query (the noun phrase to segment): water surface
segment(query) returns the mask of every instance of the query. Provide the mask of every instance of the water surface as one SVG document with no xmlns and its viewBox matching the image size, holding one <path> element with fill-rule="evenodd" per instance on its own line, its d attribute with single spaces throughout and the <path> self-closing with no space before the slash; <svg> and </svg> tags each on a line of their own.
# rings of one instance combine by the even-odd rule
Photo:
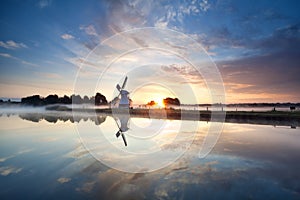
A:
<svg viewBox="0 0 300 200">
<path fill-rule="evenodd" d="M 58 119 L 33 119 L 24 114 L 12 115 L 3 114 L 0 118 L 0 199 L 7 199 L 117 199 L 239 199 L 300 199 L 300 132 L 299 128 L 279 127 L 260 125 L 239 124 L 225 123 L 222 134 L 212 152 L 204 159 L 198 159 L 198 152 L 211 122 L 188 122 L 189 127 L 197 124 L 196 134 L 189 133 L 189 128 L 182 130 L 183 135 L 177 143 L 172 141 L 173 135 L 181 121 L 162 120 L 152 121 L 152 124 L 164 124 L 164 132 L 157 135 L 150 135 L 151 131 L 146 132 L 134 131 L 149 126 L 149 119 L 130 119 L 130 129 L 126 137 L 129 146 L 124 145 L 122 139 L 114 137 L 118 128 L 113 118 L 109 117 L 100 117 L 94 118 L 82 116 L 72 119 L 62 116 Z M 104 152 L 111 144 L 116 150 L 124 150 L 129 154 L 128 158 L 118 160 L 115 152 L 107 152 L 107 155 L 115 155 L 110 157 L 111 162 L 124 164 L 135 159 L 133 152 L 138 156 L 149 150 L 162 153 L 156 159 L 148 160 L 149 163 L 161 162 L 169 156 L 180 154 L 179 158 L 166 167 L 147 173 L 126 173 L 112 168 L 94 158 L 84 147 L 80 136 L 87 139 L 96 139 L 93 145 L 95 151 Z M 139 133 L 146 139 L 140 140 L 134 136 Z M 158 132 L 153 125 L 153 133 Z"/>
</svg>

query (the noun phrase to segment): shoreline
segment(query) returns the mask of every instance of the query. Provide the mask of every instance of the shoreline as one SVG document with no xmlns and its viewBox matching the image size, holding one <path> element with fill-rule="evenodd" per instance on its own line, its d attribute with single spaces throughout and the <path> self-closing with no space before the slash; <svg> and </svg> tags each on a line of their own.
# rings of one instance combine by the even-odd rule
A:
<svg viewBox="0 0 300 200">
<path fill-rule="evenodd" d="M 174 109 L 120 109 L 100 108 L 96 109 L 76 108 L 70 108 L 63 106 L 56 105 L 56 106 L 49 107 L 46 109 L 45 116 L 49 115 L 49 110 L 53 118 L 57 114 L 62 113 L 73 116 L 79 116 L 83 114 L 90 116 L 115 116 L 129 114 L 133 118 L 149 118 L 158 119 L 179 120 L 183 120 L 215 122 L 240 123 L 249 124 L 271 125 L 274 126 L 290 126 L 291 128 L 300 127 L 300 111 L 229 111 L 225 112 L 219 111 L 213 111 L 215 112 L 207 111 L 184 110 Z"/>
<path fill-rule="evenodd" d="M 12 110 L 5 112 L 0 112 L 0 114 L 16 114 L 24 116 L 28 116 L 27 119 L 35 122 L 41 119 L 52 119 L 48 122 L 56 122 L 57 120 L 61 120 L 65 121 L 69 120 L 72 122 L 82 119 L 99 117 L 114 116 L 129 114 L 133 118 L 147 118 L 173 120 L 184 120 L 214 122 L 223 122 L 232 123 L 251 124 L 280 126 L 290 126 L 291 128 L 300 127 L 300 111 L 228 111 L 220 111 L 194 110 L 172 109 L 155 109 L 157 108 L 149 109 L 142 108 L 130 109 L 93 108 L 72 108 L 62 105 L 53 105 L 45 107 L 42 109 L 34 110 L 41 107 L 35 107 L 31 110 Z"/>
</svg>

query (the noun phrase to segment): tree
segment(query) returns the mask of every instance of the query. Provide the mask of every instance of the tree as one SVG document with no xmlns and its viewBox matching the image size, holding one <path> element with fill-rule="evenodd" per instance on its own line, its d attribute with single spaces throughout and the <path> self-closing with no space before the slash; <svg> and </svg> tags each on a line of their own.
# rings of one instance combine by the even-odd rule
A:
<svg viewBox="0 0 300 200">
<path fill-rule="evenodd" d="M 85 95 L 83 99 L 83 103 L 90 103 L 90 101 L 89 97 Z"/>
<path fill-rule="evenodd" d="M 172 98 L 168 97 L 164 99 L 163 100 L 164 104 L 167 105 L 180 105 L 180 102 L 178 98 Z"/>
<path fill-rule="evenodd" d="M 21 99 L 21 103 L 24 104 L 28 105 L 39 106 L 44 105 L 44 101 L 43 98 L 42 98 L 38 95 L 35 95 L 27 97 Z"/>
<path fill-rule="evenodd" d="M 80 95 L 77 95 L 73 94 L 72 96 L 71 94 L 71 99 L 73 104 L 82 104 L 83 101 Z"/>
<path fill-rule="evenodd" d="M 153 106 L 158 104 L 154 101 L 152 100 L 146 104 L 149 106 Z"/>
<path fill-rule="evenodd" d="M 54 94 L 56 95 L 48 95 L 44 100 L 44 101 L 46 105 L 51 104 L 55 104 L 59 103 L 59 100 L 58 95 Z"/>
<path fill-rule="evenodd" d="M 59 103 L 66 104 L 71 104 L 72 102 L 71 98 L 65 95 L 63 96 L 65 97 L 60 97 L 59 99 Z"/>
<path fill-rule="evenodd" d="M 95 98 L 95 105 L 106 105 L 108 103 L 106 97 L 100 93 L 96 93 Z"/>
</svg>

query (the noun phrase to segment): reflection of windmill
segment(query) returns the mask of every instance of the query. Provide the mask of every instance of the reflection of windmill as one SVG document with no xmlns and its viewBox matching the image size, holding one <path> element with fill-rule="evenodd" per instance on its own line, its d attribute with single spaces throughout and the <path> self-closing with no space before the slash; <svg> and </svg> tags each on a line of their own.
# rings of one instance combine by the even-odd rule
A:
<svg viewBox="0 0 300 200">
<path fill-rule="evenodd" d="M 125 146 L 127 146 L 127 142 L 125 136 L 124 132 L 125 133 L 128 129 L 129 131 L 129 121 L 130 117 L 127 115 L 120 115 L 115 118 L 114 118 L 119 129 L 116 134 L 117 139 L 120 135 L 121 135 L 124 142 Z M 118 122 L 119 120 L 120 124 Z"/>
<path fill-rule="evenodd" d="M 115 105 L 118 103 L 119 103 L 118 108 L 129 108 L 130 104 L 130 100 L 128 96 L 129 94 L 129 92 L 128 91 L 124 89 L 126 85 L 128 77 L 126 76 L 124 81 L 122 85 L 122 88 L 118 83 L 116 87 L 118 89 L 119 93 L 117 97 L 116 97 L 112 100 L 112 104 Z M 121 99 L 119 100 L 120 95 L 121 95 Z"/>
</svg>

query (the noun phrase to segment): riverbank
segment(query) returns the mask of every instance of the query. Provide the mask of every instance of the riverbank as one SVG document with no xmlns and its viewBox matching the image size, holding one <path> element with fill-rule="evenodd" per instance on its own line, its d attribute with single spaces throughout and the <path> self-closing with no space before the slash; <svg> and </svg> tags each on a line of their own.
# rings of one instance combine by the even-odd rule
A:
<svg viewBox="0 0 300 200">
<path fill-rule="evenodd" d="M 68 108 L 64 106 L 54 106 L 46 108 L 47 110 L 56 111 L 67 111 L 75 113 L 87 113 L 92 114 L 114 116 L 126 114 L 130 114 L 130 117 L 143 118 L 163 119 L 178 120 L 210 121 L 237 123 L 259 124 L 279 126 L 283 126 L 300 127 L 300 111 L 265 111 L 261 112 L 247 111 L 226 111 L 228 112 L 216 111 L 213 112 L 209 111 L 185 110 L 175 109 L 113 109 L 105 108 L 107 109 L 99 108 L 101 109 Z"/>
</svg>

